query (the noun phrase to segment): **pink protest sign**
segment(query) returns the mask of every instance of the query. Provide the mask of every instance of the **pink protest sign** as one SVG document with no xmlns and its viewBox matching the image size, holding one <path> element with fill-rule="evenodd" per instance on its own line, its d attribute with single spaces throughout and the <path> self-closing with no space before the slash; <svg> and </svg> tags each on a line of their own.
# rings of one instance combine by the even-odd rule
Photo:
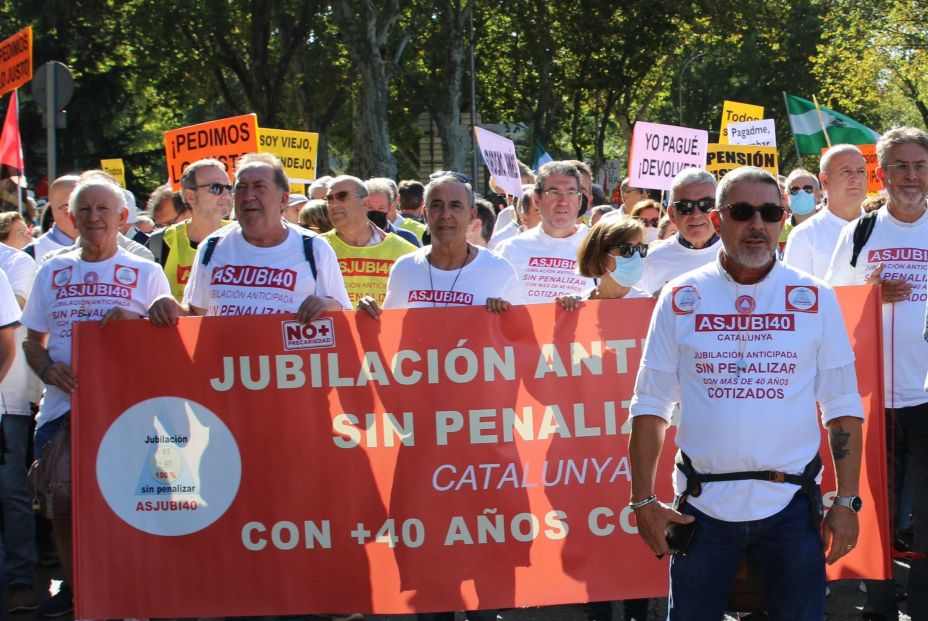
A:
<svg viewBox="0 0 928 621">
<path fill-rule="evenodd" d="M 707 131 L 668 125 L 643 122 L 637 122 L 634 127 L 629 160 L 629 176 L 633 187 L 664 190 L 668 190 L 675 175 L 685 168 L 692 167 L 705 168 L 708 139 Z"/>
</svg>

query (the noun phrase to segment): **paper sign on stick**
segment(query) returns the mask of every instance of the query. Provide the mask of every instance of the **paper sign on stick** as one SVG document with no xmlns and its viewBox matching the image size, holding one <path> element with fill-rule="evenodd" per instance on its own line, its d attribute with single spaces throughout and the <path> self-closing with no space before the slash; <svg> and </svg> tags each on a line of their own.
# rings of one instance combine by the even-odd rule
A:
<svg viewBox="0 0 928 621">
<path fill-rule="evenodd" d="M 706 169 L 720 179 L 730 171 L 743 166 L 753 166 L 765 169 L 776 177 L 778 173 L 777 151 L 776 147 L 709 144 Z"/>
<path fill-rule="evenodd" d="M 497 185 L 510 195 L 518 197 L 522 197 L 522 184 L 520 171 L 513 141 L 504 137 L 479 127 L 475 127 L 474 130 L 477 143 L 485 162 Z"/>
<path fill-rule="evenodd" d="M 0 43 L 0 96 L 12 91 L 32 80 L 32 29 L 30 25 Z"/>
<path fill-rule="evenodd" d="M 776 147 L 775 121 L 772 119 L 764 119 L 764 120 L 730 123 L 727 128 L 729 136 L 728 144 L 735 145 L 764 146 Z"/>
<path fill-rule="evenodd" d="M 764 115 L 764 108 L 761 106 L 725 100 L 723 104 L 723 109 L 720 130 L 719 144 L 729 144 L 728 125 L 733 122 L 740 122 L 756 120 L 762 120 Z"/>
<path fill-rule="evenodd" d="M 643 122 L 638 121 L 634 126 L 629 161 L 629 175 L 631 185 L 637 188 L 668 190 L 675 175 L 685 168 L 692 167 L 705 167 L 708 138 L 708 132 L 702 130 Z"/>
<path fill-rule="evenodd" d="M 101 160 L 101 168 L 106 172 L 115 178 L 122 188 L 126 189 L 125 167 L 122 159 L 107 159 L 105 160 Z"/>
<path fill-rule="evenodd" d="M 318 139 L 318 133 L 262 128 L 258 129 L 259 139 L 259 151 L 272 153 L 281 159 L 288 177 L 291 183 L 310 183 L 316 179 L 316 162 Z"/>
<path fill-rule="evenodd" d="M 168 131 L 164 135 L 169 180 L 174 190 L 180 190 L 180 177 L 188 165 L 202 158 L 214 158 L 224 163 L 230 178 L 234 172 L 235 164 L 239 157 L 250 152 L 257 152 L 258 148 L 256 114 L 248 114 L 235 117 L 230 117 Z"/>
</svg>

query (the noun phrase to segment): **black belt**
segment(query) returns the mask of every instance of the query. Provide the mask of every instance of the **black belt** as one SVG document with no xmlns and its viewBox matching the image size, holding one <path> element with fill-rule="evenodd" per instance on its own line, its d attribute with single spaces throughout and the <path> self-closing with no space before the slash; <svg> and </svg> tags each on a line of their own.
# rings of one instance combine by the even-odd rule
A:
<svg viewBox="0 0 928 621">
<path fill-rule="evenodd" d="M 679 449 L 675 464 L 687 478 L 687 487 L 684 493 L 698 498 L 702 491 L 702 485 L 706 483 L 726 481 L 753 480 L 767 481 L 775 483 L 792 483 L 800 486 L 804 492 L 810 491 L 812 487 L 817 486 L 816 479 L 822 467 L 822 460 L 817 452 L 814 457 L 805 467 L 801 474 L 793 474 L 770 470 L 748 471 L 742 471 L 726 473 L 701 473 L 695 470 L 690 459 L 683 451 Z"/>
</svg>

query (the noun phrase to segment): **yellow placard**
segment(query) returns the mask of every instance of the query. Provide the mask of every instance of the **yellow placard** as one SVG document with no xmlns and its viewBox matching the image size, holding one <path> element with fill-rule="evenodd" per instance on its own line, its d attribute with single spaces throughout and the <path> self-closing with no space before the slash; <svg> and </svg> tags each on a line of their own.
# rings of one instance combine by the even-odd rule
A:
<svg viewBox="0 0 928 621">
<path fill-rule="evenodd" d="M 126 189 L 125 166 L 122 159 L 106 159 L 101 161 L 101 169 L 115 178 L 121 187 Z"/>
<path fill-rule="evenodd" d="M 771 147 L 719 144 L 708 144 L 706 169 L 714 175 L 717 179 L 721 179 L 727 172 L 743 166 L 754 166 L 765 169 L 776 177 L 778 172 L 777 147 Z"/>
<path fill-rule="evenodd" d="M 723 108 L 720 128 L 719 143 L 724 145 L 729 143 L 727 128 L 728 124 L 732 122 L 740 122 L 756 120 L 762 120 L 764 116 L 764 107 L 756 105 L 725 100 L 723 104 Z"/>
<path fill-rule="evenodd" d="M 259 151 L 272 153 L 281 159 L 291 183 L 310 183 L 316 179 L 316 162 L 318 139 L 318 133 L 273 129 L 259 128 Z"/>
<path fill-rule="evenodd" d="M 290 193 L 291 195 L 295 194 L 299 194 L 306 195 L 306 187 L 307 187 L 305 183 L 294 183 L 290 182 Z"/>
</svg>

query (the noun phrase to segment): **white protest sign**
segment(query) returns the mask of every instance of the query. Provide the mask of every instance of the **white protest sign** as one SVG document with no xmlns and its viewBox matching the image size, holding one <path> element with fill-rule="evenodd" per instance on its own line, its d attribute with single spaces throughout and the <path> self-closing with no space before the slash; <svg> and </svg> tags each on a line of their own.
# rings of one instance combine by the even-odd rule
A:
<svg viewBox="0 0 928 621">
<path fill-rule="evenodd" d="M 479 127 L 474 127 L 475 137 L 484 160 L 496 184 L 511 196 L 522 197 L 522 185 L 520 171 L 513 141 L 504 137 Z"/>
<path fill-rule="evenodd" d="M 760 120 L 740 122 L 733 122 L 728 125 L 729 144 L 734 145 L 757 146 L 776 146 L 775 123 L 773 119 Z"/>
<path fill-rule="evenodd" d="M 708 131 L 681 127 L 643 122 L 638 121 L 634 126 L 629 161 L 629 171 L 630 183 L 633 187 L 651 189 L 668 190 L 675 175 L 685 168 L 694 167 L 705 168 L 708 140 Z"/>
</svg>

